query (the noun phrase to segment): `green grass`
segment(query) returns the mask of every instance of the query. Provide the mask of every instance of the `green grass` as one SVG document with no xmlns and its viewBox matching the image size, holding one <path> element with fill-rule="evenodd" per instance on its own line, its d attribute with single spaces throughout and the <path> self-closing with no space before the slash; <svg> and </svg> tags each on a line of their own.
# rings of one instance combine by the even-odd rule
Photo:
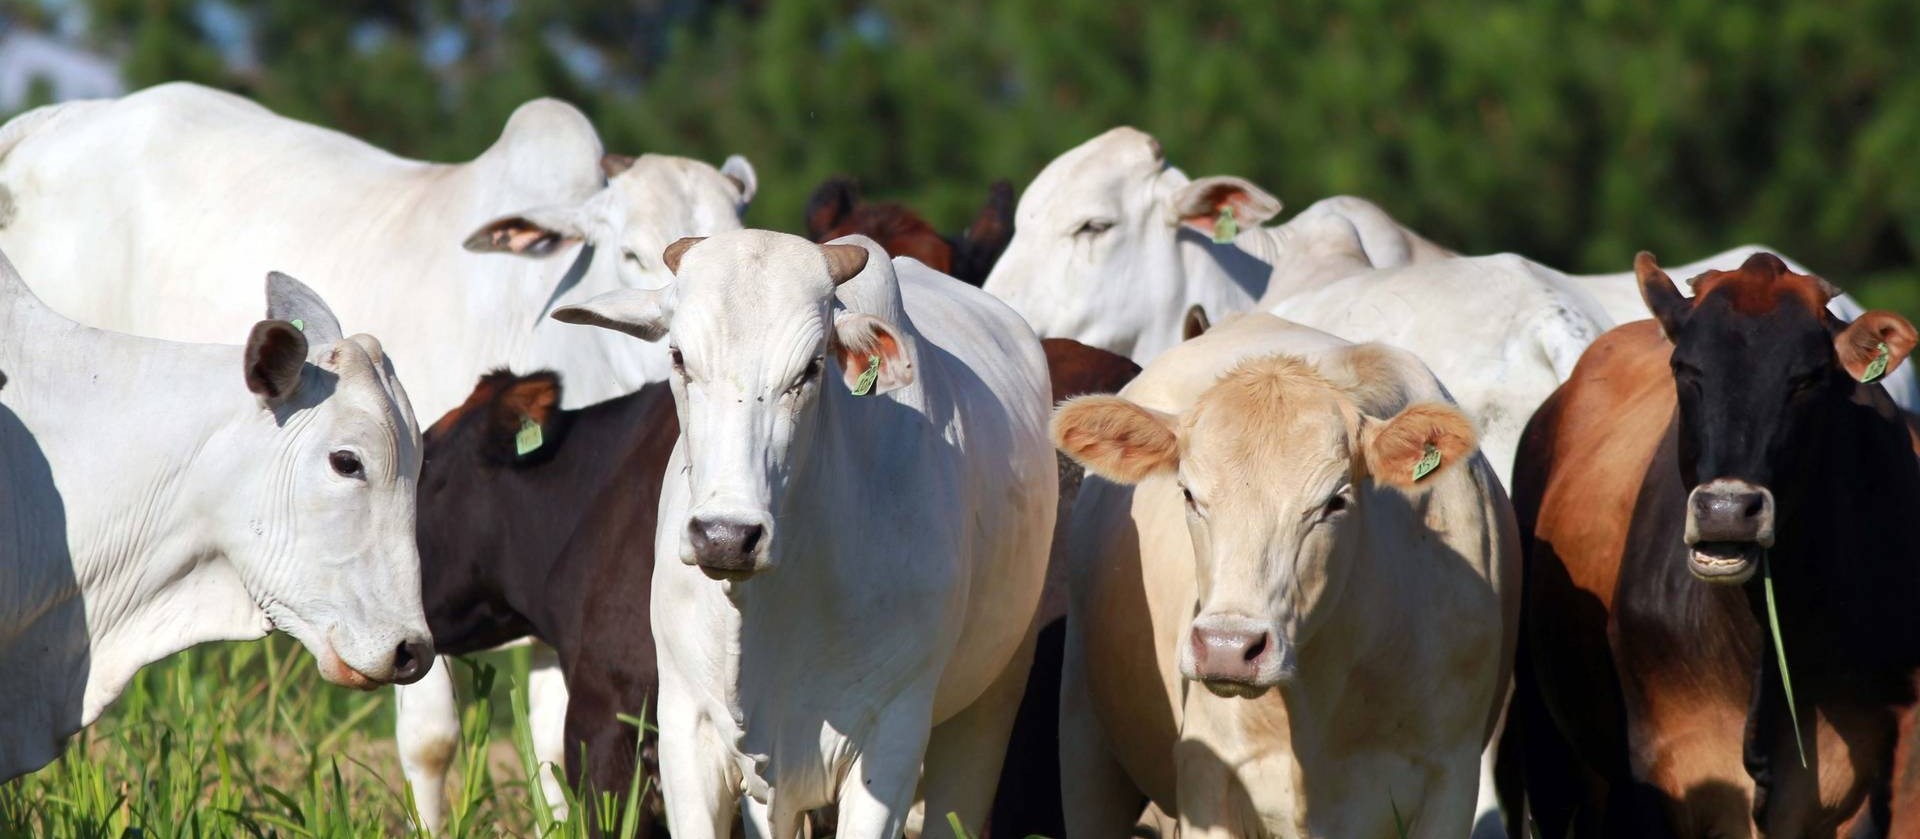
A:
<svg viewBox="0 0 1920 839">
<path fill-rule="evenodd" d="M 145 668 L 99 722 L 71 740 L 61 758 L 45 769 L 0 786 L 0 837 L 28 836 L 58 839 L 193 837 L 346 837 L 411 835 L 411 805 L 392 741 L 393 691 L 356 692 L 322 682 L 309 655 L 289 638 L 277 635 L 260 642 L 205 645 Z M 449 836 L 586 836 L 581 806 L 566 823 L 552 824 L 550 806 L 529 782 L 534 768 L 524 697 L 527 651 L 514 650 L 455 665 L 455 682 L 462 690 L 462 741 L 449 790 Z M 632 806 L 600 807 L 612 835 L 630 835 L 640 815 Z M 638 800 L 638 775 L 627 801 Z"/>
</svg>

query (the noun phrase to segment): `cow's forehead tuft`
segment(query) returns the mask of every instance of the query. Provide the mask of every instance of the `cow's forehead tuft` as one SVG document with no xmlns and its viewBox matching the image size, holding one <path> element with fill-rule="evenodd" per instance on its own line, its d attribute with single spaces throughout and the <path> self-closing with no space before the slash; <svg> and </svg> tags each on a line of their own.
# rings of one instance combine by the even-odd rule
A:
<svg viewBox="0 0 1920 839">
<path fill-rule="evenodd" d="M 1815 278 L 1795 273 L 1770 254 L 1757 254 L 1739 269 L 1732 271 L 1708 271 L 1692 283 L 1696 292 L 1693 306 L 1696 310 L 1710 301 L 1723 300 L 1737 313 L 1750 316 L 1771 314 L 1783 301 L 1801 304 L 1810 314 L 1823 311 L 1828 301 L 1823 284 Z"/>
</svg>

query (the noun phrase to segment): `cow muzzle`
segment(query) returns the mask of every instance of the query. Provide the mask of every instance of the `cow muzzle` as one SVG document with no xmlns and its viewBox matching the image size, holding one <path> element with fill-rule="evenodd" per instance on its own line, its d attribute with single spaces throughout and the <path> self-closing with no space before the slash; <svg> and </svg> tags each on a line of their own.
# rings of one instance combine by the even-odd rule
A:
<svg viewBox="0 0 1920 839">
<path fill-rule="evenodd" d="M 1295 668 L 1294 648 L 1271 623 L 1237 615 L 1210 614 L 1196 617 L 1190 628 L 1188 641 L 1180 662 L 1184 677 L 1200 683 L 1217 696 L 1255 698 L 1291 678 Z"/>
<path fill-rule="evenodd" d="M 761 515 L 723 514 L 695 514 L 688 521 L 682 561 L 697 567 L 711 579 L 735 581 L 743 580 L 767 568 L 770 563 L 771 522 Z"/>
<path fill-rule="evenodd" d="M 1765 550 L 1773 545 L 1775 536 L 1775 512 L 1774 499 L 1769 489 L 1740 480 L 1722 478 L 1714 480 L 1695 488 L 1688 497 L 1684 540 L 1689 549 L 1689 570 L 1697 578 L 1710 583 L 1733 584 L 1743 583 L 1752 577 Z"/>
<path fill-rule="evenodd" d="M 432 667 L 434 659 L 432 640 L 426 637 L 400 640 L 388 654 L 367 665 L 356 666 L 343 656 L 333 640 L 333 633 L 329 631 L 325 640 L 325 649 L 316 654 L 317 663 L 323 678 L 335 684 L 360 690 L 373 690 L 385 684 L 411 684 L 420 680 Z"/>
</svg>

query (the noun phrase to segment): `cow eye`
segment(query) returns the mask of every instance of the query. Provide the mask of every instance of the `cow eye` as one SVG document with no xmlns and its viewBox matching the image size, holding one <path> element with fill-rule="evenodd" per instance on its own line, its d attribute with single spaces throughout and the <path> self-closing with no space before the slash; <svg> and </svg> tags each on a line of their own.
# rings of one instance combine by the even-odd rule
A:
<svg viewBox="0 0 1920 839">
<path fill-rule="evenodd" d="M 1085 222 L 1075 231 L 1075 235 L 1096 235 L 1106 232 L 1115 226 L 1114 221 L 1103 219 L 1092 219 Z"/>
<path fill-rule="evenodd" d="M 332 469 L 341 476 L 352 478 L 364 478 L 364 468 L 359 458 L 351 452 L 343 450 L 336 450 L 329 455 L 329 462 Z"/>
<path fill-rule="evenodd" d="M 647 267 L 646 263 L 641 256 L 630 248 L 622 248 L 622 255 L 624 259 L 633 263 L 635 267 L 644 271 Z"/>
<path fill-rule="evenodd" d="M 1321 519 L 1327 519 L 1345 511 L 1349 508 L 1350 502 L 1344 489 L 1329 497 L 1323 505 Z"/>
<path fill-rule="evenodd" d="M 684 358 L 680 349 L 676 346 L 669 348 L 670 363 L 674 371 L 684 379 L 686 375 L 684 362 Z"/>
<path fill-rule="evenodd" d="M 798 393 L 804 386 L 818 378 L 823 368 L 823 361 L 821 357 L 817 356 L 810 360 L 799 376 L 788 389 L 787 393 Z"/>
<path fill-rule="evenodd" d="M 1202 509 L 1189 488 L 1183 485 L 1181 490 L 1185 503 L 1189 510 L 1198 515 L 1204 515 Z"/>
</svg>

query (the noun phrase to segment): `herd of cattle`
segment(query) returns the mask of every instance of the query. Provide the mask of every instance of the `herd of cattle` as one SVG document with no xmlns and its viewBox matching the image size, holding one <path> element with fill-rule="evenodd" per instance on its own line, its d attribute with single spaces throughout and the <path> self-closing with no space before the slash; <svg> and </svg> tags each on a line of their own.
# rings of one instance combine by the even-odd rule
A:
<svg viewBox="0 0 1920 839">
<path fill-rule="evenodd" d="M 458 726 L 451 679 L 433 660 L 534 638 L 533 729 L 553 801 L 561 781 L 617 792 L 646 772 L 653 834 L 685 837 L 946 834 L 950 818 L 1003 835 L 1125 836 L 1157 818 L 1185 836 L 1920 836 L 1920 764 L 1909 754 L 1920 637 L 1920 539 L 1904 529 L 1920 504 L 1914 326 L 1759 248 L 1741 248 L 1668 272 L 1643 253 L 1625 274 L 1573 276 L 1513 255 L 1457 256 L 1358 197 L 1326 198 L 1278 225 L 1279 200 L 1238 176 L 1187 177 L 1146 133 L 1119 127 L 1061 155 L 1015 198 L 1003 181 L 965 231 L 945 237 L 903 206 L 864 203 L 849 179 L 828 180 L 807 204 L 806 237 L 741 228 L 757 179 L 749 162 L 608 154 L 583 114 L 552 99 L 522 105 L 492 147 L 467 164 L 418 163 L 206 88 L 173 83 L 116 99 L 48 105 L 0 128 L 0 778 L 43 767 L 149 663 L 200 642 L 291 633 L 338 685 L 398 685 L 397 741 L 424 828 L 439 828 Z"/>
</svg>

